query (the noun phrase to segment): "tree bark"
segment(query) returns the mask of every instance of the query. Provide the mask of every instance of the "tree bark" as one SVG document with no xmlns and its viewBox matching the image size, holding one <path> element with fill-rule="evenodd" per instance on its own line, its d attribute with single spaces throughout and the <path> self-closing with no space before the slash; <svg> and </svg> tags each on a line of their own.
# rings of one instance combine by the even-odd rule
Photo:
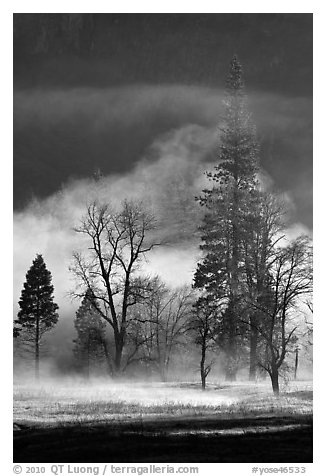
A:
<svg viewBox="0 0 326 476">
<path fill-rule="evenodd" d="M 40 376 L 39 369 L 39 363 L 40 359 L 39 352 L 39 343 L 40 342 L 36 341 L 35 350 L 35 378 L 38 382 Z"/>
<path fill-rule="evenodd" d="M 114 367 L 114 371 L 116 376 L 119 376 L 121 372 L 122 355 L 124 346 L 124 340 L 120 333 L 115 335 L 115 348 Z"/>
<path fill-rule="evenodd" d="M 121 371 L 121 367 L 122 353 L 123 347 L 120 345 L 116 345 L 116 350 L 114 362 L 115 370 L 115 374 L 118 375 L 119 375 Z"/>
<path fill-rule="evenodd" d="M 278 370 L 277 368 L 273 368 L 270 375 L 272 384 L 272 387 L 274 395 L 279 395 L 279 377 Z"/>
<path fill-rule="evenodd" d="M 204 345 L 202 346 L 201 357 L 200 367 L 201 377 L 201 382 L 202 390 L 204 391 L 206 388 L 206 371 L 205 367 L 206 353 L 206 349 Z"/>
<path fill-rule="evenodd" d="M 40 376 L 39 369 L 40 353 L 39 349 L 40 337 L 39 320 L 39 316 L 37 316 L 36 321 L 36 325 L 35 344 L 35 378 L 38 382 Z"/>
<path fill-rule="evenodd" d="M 294 377 L 295 381 L 297 379 L 297 375 L 298 363 L 298 348 L 296 349 L 295 358 L 295 362 Z"/>
</svg>

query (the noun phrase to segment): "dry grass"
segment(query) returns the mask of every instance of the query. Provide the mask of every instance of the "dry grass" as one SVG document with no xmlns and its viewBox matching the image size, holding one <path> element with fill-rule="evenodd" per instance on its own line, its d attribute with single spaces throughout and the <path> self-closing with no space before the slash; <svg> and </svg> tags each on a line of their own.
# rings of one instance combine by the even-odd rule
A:
<svg viewBox="0 0 326 476">
<path fill-rule="evenodd" d="M 79 382 L 64 384 L 50 382 L 39 385 L 15 385 L 14 392 L 14 421 L 21 424 L 48 425 L 57 425 L 123 421 L 131 421 L 139 419 L 164 418 L 175 418 L 195 416 L 213 416 L 217 418 L 257 417 L 270 416 L 312 415 L 312 389 L 311 384 L 306 382 L 291 383 L 278 398 L 273 396 L 268 384 L 255 385 L 243 383 L 228 385 L 212 385 L 204 392 L 190 384 L 154 384 L 150 385 L 130 384 L 97 384 L 89 385 Z"/>
</svg>

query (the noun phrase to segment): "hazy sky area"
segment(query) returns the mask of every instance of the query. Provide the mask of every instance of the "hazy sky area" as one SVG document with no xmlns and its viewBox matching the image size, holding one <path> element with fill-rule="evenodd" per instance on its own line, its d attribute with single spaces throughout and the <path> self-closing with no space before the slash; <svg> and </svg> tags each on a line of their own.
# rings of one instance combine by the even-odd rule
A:
<svg viewBox="0 0 326 476">
<path fill-rule="evenodd" d="M 96 194 L 117 202 L 126 196 L 144 200 L 157 214 L 167 246 L 156 251 L 147 265 L 150 272 L 159 272 L 166 281 L 173 285 L 191 282 L 195 264 L 199 257 L 199 239 L 197 227 L 200 222 L 200 211 L 193 198 L 205 185 L 204 171 L 215 166 L 218 148 L 218 125 L 222 111 L 224 81 L 232 55 L 236 53 L 243 64 L 249 103 L 261 147 L 260 158 L 266 184 L 273 185 L 282 193 L 293 211 L 293 223 L 290 233 L 312 232 L 312 14 L 50 14 L 14 14 L 14 314 L 26 272 L 37 253 L 42 253 L 52 275 L 61 317 L 73 316 L 76 308 L 65 295 L 74 285 L 68 271 L 72 250 L 81 247 L 80 238 L 72 230 L 83 213 L 86 202 Z M 103 177 L 96 183 L 92 177 L 99 169 Z"/>
</svg>

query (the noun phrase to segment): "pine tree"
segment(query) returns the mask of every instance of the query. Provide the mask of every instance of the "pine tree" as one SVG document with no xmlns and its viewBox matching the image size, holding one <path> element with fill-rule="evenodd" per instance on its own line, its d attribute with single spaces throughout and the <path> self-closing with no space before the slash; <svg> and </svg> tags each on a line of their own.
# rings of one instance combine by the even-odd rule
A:
<svg viewBox="0 0 326 476">
<path fill-rule="evenodd" d="M 92 367 L 99 367 L 104 360 L 106 355 L 106 345 L 105 332 L 106 326 L 93 303 L 94 299 L 93 294 L 90 288 L 88 288 L 80 306 L 76 313 L 74 323 L 77 333 L 77 337 L 74 341 L 75 346 L 74 351 L 75 356 L 81 369 L 86 372 L 88 378 Z"/>
<path fill-rule="evenodd" d="M 243 256 L 241 243 L 243 239 L 244 227 L 248 210 L 248 202 L 257 187 L 256 176 L 258 169 L 258 146 L 256 141 L 255 132 L 247 106 L 247 101 L 244 88 L 242 68 L 236 56 L 231 61 L 228 77 L 226 81 L 225 112 L 222 120 L 220 144 L 217 165 L 214 173 L 206 173 L 213 183 L 213 188 L 204 190 L 199 200 L 206 210 L 202 228 L 202 243 L 200 247 L 204 254 L 203 260 L 198 264 L 195 276 L 195 287 L 201 288 L 213 296 L 219 308 L 224 301 L 224 310 L 220 325 L 220 344 L 223 348 L 226 356 L 226 378 L 233 381 L 236 377 L 236 373 L 241 353 L 241 343 L 242 325 L 240 320 L 241 302 L 241 277 L 243 265 Z"/>
<path fill-rule="evenodd" d="M 14 322 L 14 337 L 22 341 L 34 354 L 36 379 L 39 378 L 40 347 L 41 340 L 44 334 L 50 330 L 57 324 L 58 318 L 58 306 L 54 301 L 52 279 L 51 273 L 46 267 L 45 263 L 41 254 L 38 253 L 26 275 L 26 281 L 24 285 L 19 303 L 20 309 L 18 313 L 18 318 Z"/>
</svg>

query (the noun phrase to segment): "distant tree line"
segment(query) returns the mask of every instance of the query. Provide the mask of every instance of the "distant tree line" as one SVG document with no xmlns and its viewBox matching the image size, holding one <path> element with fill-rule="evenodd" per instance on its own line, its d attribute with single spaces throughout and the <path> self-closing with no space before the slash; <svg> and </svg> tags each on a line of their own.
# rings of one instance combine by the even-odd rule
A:
<svg viewBox="0 0 326 476">
<path fill-rule="evenodd" d="M 298 362 L 298 346 L 304 333 L 311 339 L 311 325 L 305 328 L 301 320 L 300 306 L 312 309 L 312 245 L 307 235 L 289 241 L 286 235 L 290 213 L 278 194 L 266 189 L 260 180 L 259 149 L 254 125 L 248 111 L 241 64 L 235 56 L 231 61 L 227 81 L 216 168 L 206 173 L 211 185 L 196 199 L 203 211 L 201 230 L 201 258 L 197 265 L 192 286 L 172 290 L 157 276 L 147 276 L 142 271 L 142 264 L 154 248 L 161 245 L 159 228 L 154 217 L 141 202 L 124 200 L 119 209 L 98 201 L 89 204 L 84 215 L 75 231 L 85 237 L 88 243 L 83 252 L 74 252 L 71 269 L 77 283 L 72 295 L 81 302 L 74 321 L 77 336 L 74 340 L 74 354 L 80 371 L 87 376 L 100 368 L 116 378 L 132 367 L 158 375 L 163 382 L 168 379 L 171 362 L 175 356 L 195 347 L 199 354 L 198 360 L 202 389 L 206 388 L 207 377 L 217 361 L 223 366 L 226 380 L 236 381 L 238 371 L 248 366 L 248 379 L 255 380 L 265 373 L 269 375 L 274 393 L 279 394 L 279 375 L 289 355 L 295 355 L 296 369 Z M 15 322 L 14 335 L 34 351 L 36 376 L 39 372 L 40 343 L 43 335 L 58 322 L 57 306 L 53 301 L 53 289 L 50 272 L 46 269 L 42 256 L 38 254 L 27 274 L 19 305 L 21 309 Z"/>
</svg>

